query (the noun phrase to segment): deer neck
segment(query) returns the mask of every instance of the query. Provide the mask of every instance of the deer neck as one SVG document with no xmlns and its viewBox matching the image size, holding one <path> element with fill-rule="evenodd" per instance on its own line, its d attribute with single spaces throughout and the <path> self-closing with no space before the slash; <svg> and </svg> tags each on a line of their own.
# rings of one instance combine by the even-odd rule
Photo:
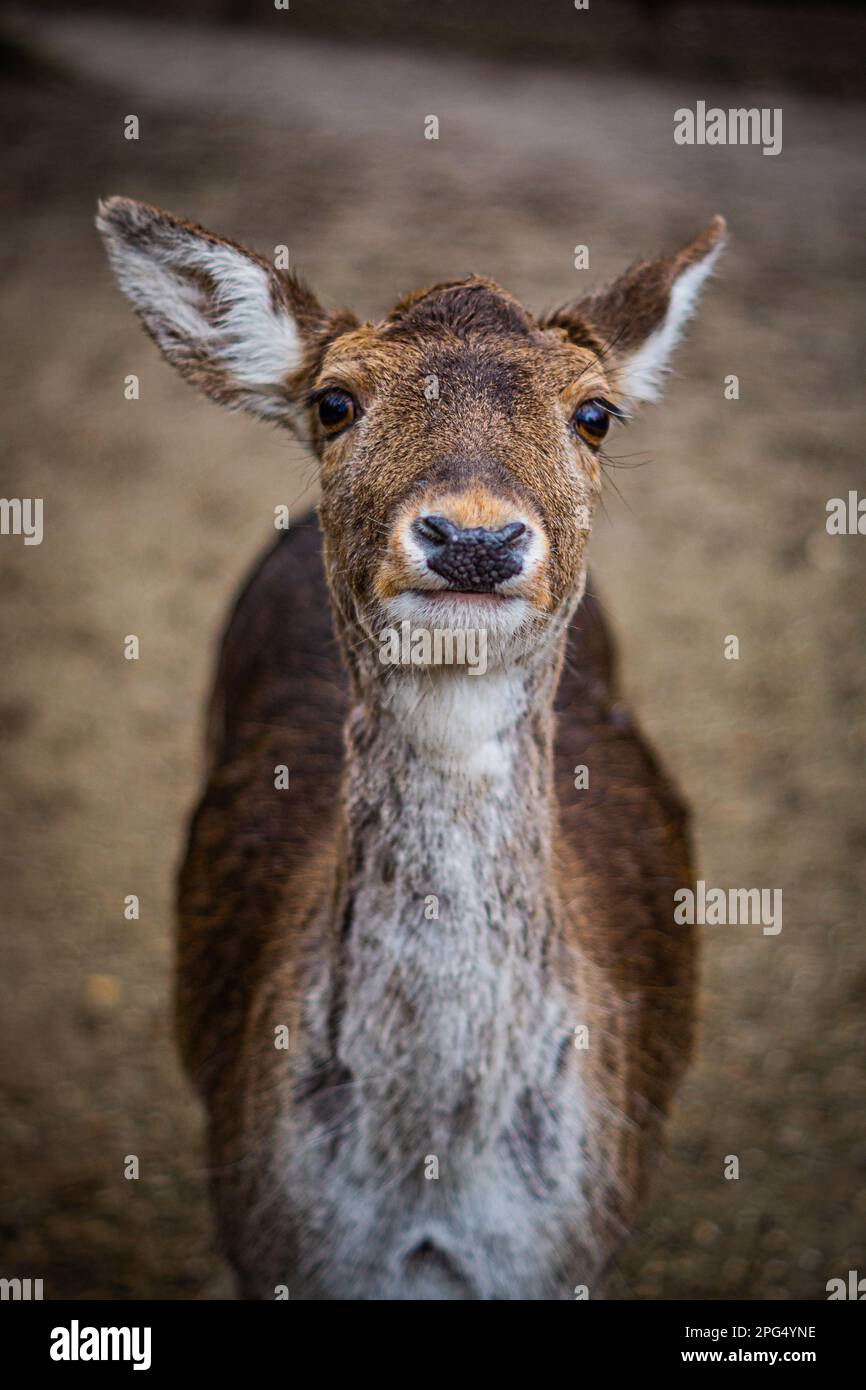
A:
<svg viewBox="0 0 866 1390">
<path fill-rule="evenodd" d="M 379 1128 L 395 1144 L 438 1115 L 451 1132 L 458 1112 L 475 1134 L 503 1125 L 523 1086 L 540 1083 L 556 1067 L 557 1007 L 548 979 L 558 917 L 551 865 L 555 811 L 552 780 L 552 697 L 559 665 L 549 660 L 542 667 L 493 670 L 477 677 L 450 669 L 427 676 L 355 681 L 356 700 L 347 724 L 348 750 L 344 805 L 344 880 L 338 888 L 334 917 L 334 980 L 338 982 L 338 1055 L 378 1114 Z"/>
<path fill-rule="evenodd" d="M 430 877 L 430 895 L 453 898 L 463 854 L 458 847 L 471 844 L 475 852 L 510 852 L 508 861 L 490 864 L 497 880 L 549 885 L 554 817 L 553 772 L 553 696 L 559 665 L 548 661 L 537 667 L 496 667 L 479 676 L 452 669 L 357 682 L 355 699 L 347 724 L 347 768 L 345 790 L 345 831 L 351 863 L 381 865 L 383 886 L 396 882 L 398 869 L 403 871 L 403 884 L 420 884 L 419 874 Z"/>
</svg>

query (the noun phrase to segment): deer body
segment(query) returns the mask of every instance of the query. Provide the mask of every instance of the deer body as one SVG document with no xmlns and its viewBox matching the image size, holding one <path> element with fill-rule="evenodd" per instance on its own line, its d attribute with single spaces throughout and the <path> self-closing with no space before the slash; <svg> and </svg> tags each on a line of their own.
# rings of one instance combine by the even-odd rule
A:
<svg viewBox="0 0 866 1390">
<path fill-rule="evenodd" d="M 673 922 L 673 892 L 691 877 L 684 810 L 617 696 L 612 650 L 597 600 L 585 594 L 585 532 L 599 481 L 593 455 L 566 432 L 575 418 L 589 441 L 630 354 L 638 396 L 655 380 L 646 342 L 672 343 L 671 311 L 718 243 L 718 227 L 671 260 L 652 264 L 591 309 L 571 307 L 541 326 L 488 281 L 446 286 L 406 300 L 381 326 L 323 314 L 307 291 L 232 245 L 141 205 L 112 199 L 101 222 L 118 275 L 166 355 L 214 397 L 284 418 L 306 434 L 323 461 L 321 527 L 310 517 L 267 553 L 239 598 L 223 642 L 209 725 L 210 769 L 179 882 L 178 1020 L 184 1059 L 207 1104 L 214 1202 L 224 1245 L 246 1297 L 369 1298 L 569 1299 L 578 1285 L 596 1295 L 641 1199 L 664 1115 L 691 1046 L 695 953 L 690 933 Z M 383 669 L 376 640 L 386 624 L 406 620 L 459 630 L 483 625 L 493 649 L 483 676 L 455 666 Z M 417 384 L 433 375 L 449 387 L 446 407 L 432 417 Z M 274 380 L 262 380 L 269 351 L 285 354 L 295 332 L 297 350 Z M 622 366 L 601 366 L 611 327 L 620 332 Z M 255 376 L 238 368 L 248 333 Z M 590 787 L 575 790 L 574 767 L 590 767 Z M 290 788 L 275 789 L 274 769 L 286 766 Z M 607 312 L 626 313 L 625 328 L 604 322 Z"/>
<path fill-rule="evenodd" d="M 214 763 L 181 878 L 180 1021 L 187 1063 L 210 1101 L 216 1204 L 245 1292 L 267 1298 L 284 1282 L 296 1297 L 562 1298 L 596 1279 L 620 1241 L 644 1182 L 653 1133 L 688 1051 L 693 966 L 688 938 L 646 931 L 689 872 L 684 813 L 617 699 L 609 642 L 596 601 L 587 597 L 570 630 L 556 717 L 551 705 L 556 669 L 531 704 L 509 703 L 511 728 L 455 751 L 474 764 L 470 777 L 456 776 L 451 757 L 418 756 L 400 724 L 404 712 L 350 703 L 345 674 L 329 626 L 318 528 L 312 518 L 277 543 L 243 595 L 225 637 L 210 729 Z M 292 796 L 261 795 L 275 764 L 291 764 Z M 598 1079 L 574 1040 L 581 1025 L 598 1034 Z M 596 783 L 575 806 L 573 767 L 591 758 Z M 290 1025 L 289 1057 L 271 1043 L 277 1026 Z M 250 846 L 242 871 L 233 852 L 241 825 Z M 271 896 L 254 889 L 276 870 L 286 877 Z M 433 886 L 438 890 L 438 919 L 424 916 Z M 439 1177 L 424 1177 L 431 1157 L 438 1160 Z M 228 1039 L 252 1039 L 237 1055 Z"/>
</svg>

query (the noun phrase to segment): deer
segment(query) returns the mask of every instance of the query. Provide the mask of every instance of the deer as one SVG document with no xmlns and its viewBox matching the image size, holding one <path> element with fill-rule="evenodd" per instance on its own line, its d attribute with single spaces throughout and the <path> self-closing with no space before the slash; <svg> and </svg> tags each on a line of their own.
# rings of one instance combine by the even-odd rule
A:
<svg viewBox="0 0 866 1390">
<path fill-rule="evenodd" d="M 604 479 L 605 441 L 641 404 L 659 399 L 672 354 L 726 240 L 721 216 L 676 253 L 637 262 L 610 283 L 536 317 L 493 281 L 473 275 L 412 292 L 375 323 L 324 306 L 294 271 L 155 206 L 118 196 L 99 204 L 98 224 L 116 279 L 166 360 L 209 398 L 290 431 L 318 460 L 319 507 L 279 533 L 240 591 L 222 640 L 207 718 L 207 771 L 178 878 L 176 1012 L 180 1056 L 206 1111 L 208 1171 L 216 1231 L 241 1299 L 550 1300 L 602 1296 L 642 1209 L 696 1030 L 697 948 L 693 929 L 673 922 L 674 891 L 693 879 L 688 808 L 621 697 L 615 644 L 594 585 L 587 586 L 587 546 Z M 382 662 L 382 633 L 401 626 L 487 634 L 487 667 Z"/>
</svg>

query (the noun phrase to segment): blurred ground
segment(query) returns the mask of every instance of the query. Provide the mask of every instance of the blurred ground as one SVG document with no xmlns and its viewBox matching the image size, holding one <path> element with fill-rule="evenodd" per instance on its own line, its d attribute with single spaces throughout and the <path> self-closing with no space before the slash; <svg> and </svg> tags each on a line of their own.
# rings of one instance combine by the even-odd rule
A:
<svg viewBox="0 0 866 1390">
<path fill-rule="evenodd" d="M 720 210 L 731 222 L 734 243 L 680 359 L 667 401 L 619 440 L 620 460 L 593 543 L 594 571 L 620 636 L 628 694 L 694 806 L 702 876 L 712 885 L 783 888 L 784 931 L 772 938 L 753 928 L 707 928 L 702 1056 L 684 1090 L 643 1232 L 630 1249 L 613 1292 L 626 1297 L 824 1298 L 826 1279 L 866 1268 L 866 1082 L 862 1065 L 866 952 L 861 925 L 865 859 L 864 538 L 826 536 L 825 501 L 866 485 L 863 445 L 864 111 L 859 104 L 778 91 L 582 71 L 341 46 L 291 34 L 279 13 L 276 33 L 156 27 L 59 15 L 34 26 L 38 52 L 54 54 L 57 71 L 7 79 L 2 95 L 4 443 L 0 494 L 45 497 L 45 543 L 0 539 L 3 779 L 0 872 L 5 925 L 0 1006 L 4 1092 L 0 1274 L 45 1278 L 45 1297 L 199 1297 L 218 1271 L 206 1212 L 197 1108 L 178 1070 L 169 1025 L 173 874 L 199 772 L 201 714 L 215 637 L 235 585 L 269 534 L 274 505 L 287 501 L 296 516 L 314 495 L 311 466 L 294 443 L 200 401 L 160 361 L 111 282 L 91 225 L 96 196 L 118 191 L 159 203 L 269 252 L 282 241 L 324 299 L 374 315 L 414 285 L 478 270 L 538 308 L 599 283 L 636 255 L 678 245 Z M 721 105 L 784 106 L 784 152 L 673 146 L 672 111 L 699 98 Z M 572 269 L 576 243 L 590 245 L 591 271 Z M 125 634 L 140 635 L 141 661 L 123 660 Z M 123 1180 L 124 1155 L 140 1155 L 141 1180 Z M 124 921 L 123 898 L 140 895 L 141 921 Z M 140 116 L 141 140 L 121 138 L 126 114 Z M 441 140 L 422 139 L 426 114 L 439 114 Z M 740 376 L 741 400 L 722 399 L 726 374 Z M 722 1179 L 725 1155 L 740 1156 L 740 1181 Z M 124 401 L 123 378 L 136 372 L 142 399 Z M 740 662 L 721 657 L 728 633 L 740 636 Z"/>
</svg>

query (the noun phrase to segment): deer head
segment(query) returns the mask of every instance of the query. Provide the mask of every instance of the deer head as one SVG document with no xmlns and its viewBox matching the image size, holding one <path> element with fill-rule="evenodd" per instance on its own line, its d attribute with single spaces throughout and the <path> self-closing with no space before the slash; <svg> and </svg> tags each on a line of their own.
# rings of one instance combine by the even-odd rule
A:
<svg viewBox="0 0 866 1390">
<path fill-rule="evenodd" d="M 331 590 L 350 664 L 359 673 L 364 639 L 403 619 L 437 628 L 483 627 L 494 638 L 494 661 L 529 661 L 563 630 L 584 589 L 588 535 L 599 490 L 605 440 L 640 401 L 655 400 L 675 346 L 724 242 L 724 222 L 716 217 L 699 237 L 674 255 L 637 264 L 606 287 L 537 319 L 490 280 L 472 277 L 410 294 L 379 322 L 361 324 L 348 312 L 327 313 L 301 281 L 240 246 L 146 204 L 115 197 L 100 206 L 98 221 L 117 279 L 168 361 L 212 399 L 288 427 L 308 443 L 320 460 L 323 526 Z"/>
</svg>

